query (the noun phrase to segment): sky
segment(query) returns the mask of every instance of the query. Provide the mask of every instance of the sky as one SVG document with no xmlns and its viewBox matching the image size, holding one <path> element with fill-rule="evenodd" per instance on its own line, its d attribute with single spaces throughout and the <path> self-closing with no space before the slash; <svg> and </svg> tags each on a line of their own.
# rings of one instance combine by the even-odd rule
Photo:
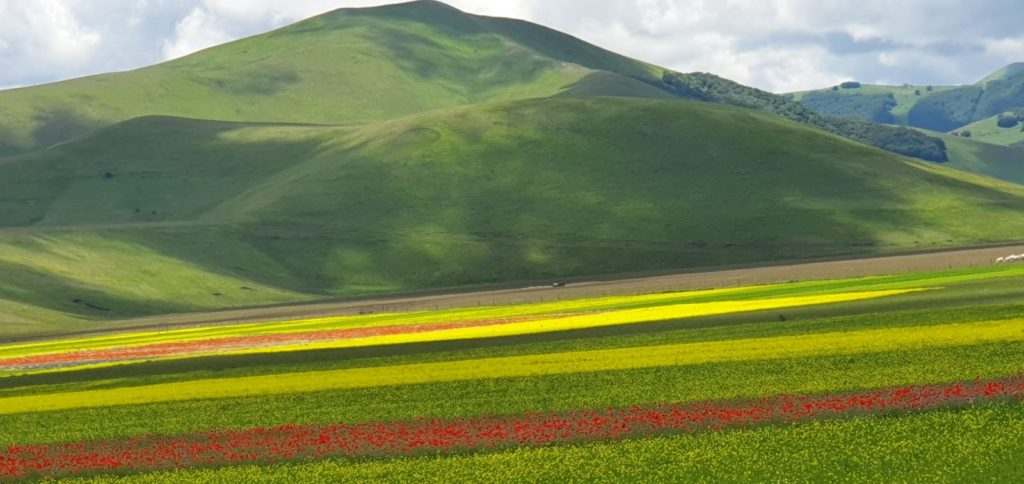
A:
<svg viewBox="0 0 1024 484">
<path fill-rule="evenodd" d="M 710 72 L 775 93 L 831 86 L 845 80 L 892 84 L 969 84 L 1005 65 L 1024 60 L 1024 7 L 1016 0 L 449 0 L 449 4 L 471 13 L 527 19 L 574 35 L 599 46 L 682 72 Z M 200 49 L 276 28 L 335 8 L 368 6 L 394 2 L 375 0 L 0 0 L 0 88 L 26 86 L 98 73 L 132 69 L 183 56 Z"/>
</svg>

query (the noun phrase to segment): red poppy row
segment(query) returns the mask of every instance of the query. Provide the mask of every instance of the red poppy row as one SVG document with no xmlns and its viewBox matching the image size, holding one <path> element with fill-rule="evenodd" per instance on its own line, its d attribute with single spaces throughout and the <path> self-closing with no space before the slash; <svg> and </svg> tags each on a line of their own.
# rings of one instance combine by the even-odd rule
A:
<svg viewBox="0 0 1024 484">
<path fill-rule="evenodd" d="M 388 335 L 423 333 L 451 329 L 492 326 L 544 319 L 563 317 L 568 315 L 546 315 L 498 318 L 478 320 L 369 327 L 258 335 L 238 336 L 196 341 L 157 343 L 135 346 L 35 355 L 0 359 L 0 369 L 39 369 L 65 366 L 69 364 L 87 364 L 196 354 L 237 349 L 246 349 L 338 340 L 363 338 Z"/>
<path fill-rule="evenodd" d="M 238 463 L 263 463 L 331 457 L 357 457 L 392 456 L 571 442 L 601 441 L 673 433 L 715 430 L 771 423 L 791 423 L 809 419 L 854 415 L 871 415 L 885 412 L 922 410 L 999 400 L 1021 400 L 1024 396 L 1024 374 L 1004 379 L 939 385 L 909 386 L 855 393 L 795 396 L 783 395 L 748 401 L 708 402 L 552 413 L 531 413 L 508 417 L 485 417 L 444 420 L 419 420 L 373 423 L 321 425 L 297 425 L 239 430 L 221 430 L 182 436 L 150 436 L 118 440 L 64 444 L 18 445 L 0 449 L 0 477 L 13 478 L 62 476 L 96 472 L 153 470 Z"/>
</svg>

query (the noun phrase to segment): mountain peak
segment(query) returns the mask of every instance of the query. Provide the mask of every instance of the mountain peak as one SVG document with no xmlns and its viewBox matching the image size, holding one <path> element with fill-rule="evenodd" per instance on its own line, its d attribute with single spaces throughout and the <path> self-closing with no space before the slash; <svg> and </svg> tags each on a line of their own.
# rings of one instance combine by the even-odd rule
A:
<svg viewBox="0 0 1024 484">
<path fill-rule="evenodd" d="M 459 33 L 477 33 L 486 29 L 478 23 L 483 17 L 464 12 L 443 2 L 432 0 L 416 0 L 407 2 L 390 4 L 371 7 L 347 7 L 338 9 L 283 28 L 281 32 L 288 33 L 318 31 L 322 29 L 331 30 L 341 25 L 348 26 L 358 19 L 373 19 L 381 21 L 405 21 L 421 23 L 435 27 L 446 28 Z"/>
<path fill-rule="evenodd" d="M 446 3 L 435 0 L 415 0 L 406 2 L 395 3 L 363 8 L 348 8 L 343 10 L 373 12 L 390 12 L 399 11 L 410 12 L 441 11 L 451 13 L 457 13 L 467 15 L 466 13 Z"/>
<path fill-rule="evenodd" d="M 978 83 L 984 85 L 994 81 L 1024 75 L 1024 62 L 1016 62 L 1008 65 L 991 74 Z"/>
</svg>

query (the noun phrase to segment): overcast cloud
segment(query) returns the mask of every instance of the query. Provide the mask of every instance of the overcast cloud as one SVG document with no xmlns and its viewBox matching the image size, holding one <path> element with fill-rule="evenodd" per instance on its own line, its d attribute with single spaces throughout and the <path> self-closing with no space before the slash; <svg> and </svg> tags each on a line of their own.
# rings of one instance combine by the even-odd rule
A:
<svg viewBox="0 0 1024 484">
<path fill-rule="evenodd" d="M 680 71 L 707 71 L 771 91 L 780 92 L 826 86 L 848 79 L 874 83 L 957 84 L 972 83 L 1005 64 L 1024 60 L 1024 11 L 1019 0 L 463 0 L 451 0 L 447 3 L 472 13 L 522 18 L 562 30 L 608 49 Z M 334 8 L 374 5 L 391 2 L 376 0 L 0 0 L 0 87 L 30 85 L 103 72 L 130 69 L 174 58 L 223 42 L 269 30 Z"/>
</svg>

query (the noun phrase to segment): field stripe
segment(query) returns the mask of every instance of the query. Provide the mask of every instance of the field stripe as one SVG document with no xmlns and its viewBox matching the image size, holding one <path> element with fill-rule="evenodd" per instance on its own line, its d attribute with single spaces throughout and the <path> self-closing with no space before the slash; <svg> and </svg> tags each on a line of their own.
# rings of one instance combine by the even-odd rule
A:
<svg viewBox="0 0 1024 484">
<path fill-rule="evenodd" d="M 263 463 L 331 457 L 400 456 L 485 449 L 618 440 L 659 435 L 755 426 L 773 423 L 790 424 L 808 420 L 894 412 L 910 412 L 1001 401 L 1018 401 L 1024 394 L 1024 374 L 1008 378 L 962 383 L 892 387 L 877 390 L 821 395 L 783 395 L 743 401 L 715 401 L 577 410 L 566 412 L 530 413 L 506 416 L 479 416 L 446 420 L 434 419 L 318 425 L 293 424 L 235 430 L 213 430 L 177 436 L 146 436 L 106 441 L 19 445 L 0 448 L 0 478 L 62 477 L 95 472 L 132 471 L 246 463 Z"/>
<path fill-rule="evenodd" d="M 897 290 L 874 291 L 731 301 L 679 304 L 575 315 L 551 315 L 534 319 L 497 324 L 461 325 L 454 323 L 433 328 L 425 327 L 423 331 L 397 331 L 351 338 L 310 338 L 293 340 L 287 338 L 287 333 L 271 342 L 267 335 L 250 336 L 253 340 L 266 339 L 264 343 L 247 345 L 225 338 L 220 339 L 175 341 L 166 345 L 168 350 L 179 349 L 181 354 L 169 351 L 165 354 L 132 358 L 132 354 L 144 354 L 145 344 L 113 348 L 105 351 L 95 350 L 65 352 L 0 359 L 0 372 L 35 373 L 59 371 L 78 368 L 94 368 L 134 359 L 169 359 L 210 354 L 225 355 L 259 354 L 316 349 L 331 349 L 502 337 L 652 322 L 753 311 L 856 301 L 892 296 L 923 290 L 918 288 Z M 58 368 L 53 368 L 46 361 L 59 362 Z M 38 367 L 25 367 L 39 361 Z M 93 358 L 95 354 L 106 355 L 99 359 Z M 396 326 L 413 329 L 414 325 Z"/>
<path fill-rule="evenodd" d="M 412 333 L 377 336 L 359 339 L 330 341 L 286 346 L 259 351 L 237 350 L 230 354 L 244 354 L 256 352 L 288 351 L 314 349 L 327 349 L 474 339 L 524 335 L 558 331 L 586 329 L 620 325 L 649 323 L 662 321 L 756 311 L 858 301 L 892 296 L 916 292 L 923 289 L 906 289 L 900 290 L 875 291 L 734 301 L 680 304 L 624 310 L 531 321 L 505 325 L 457 328 L 425 333 Z"/>
<path fill-rule="evenodd" d="M 731 362 L 951 347 L 987 343 L 1024 341 L 1024 319 L 998 321 L 822 333 L 793 336 L 757 338 L 598 350 L 375 367 L 216 379 L 208 379 L 130 387 L 14 397 L 0 399 L 0 414 L 7 414 L 202 399 L 212 399 L 333 390 L 513 377 L 528 377 L 558 374 Z"/>
<path fill-rule="evenodd" d="M 745 293 L 762 289 L 767 286 L 748 286 L 747 287 L 653 294 L 591 298 L 532 304 L 446 310 L 323 317 L 273 322 L 249 323 L 177 329 L 166 331 L 138 331 L 87 337 L 0 346 L 0 357 L 14 357 L 75 351 L 85 349 L 134 346 L 162 342 L 188 342 L 229 336 L 273 334 L 329 329 L 363 328 L 390 325 L 411 325 L 436 322 L 454 322 L 466 320 L 540 315 L 599 309 L 612 309 L 620 305 L 645 304 L 663 304 L 668 301 L 684 302 L 696 298 Z"/>
</svg>

